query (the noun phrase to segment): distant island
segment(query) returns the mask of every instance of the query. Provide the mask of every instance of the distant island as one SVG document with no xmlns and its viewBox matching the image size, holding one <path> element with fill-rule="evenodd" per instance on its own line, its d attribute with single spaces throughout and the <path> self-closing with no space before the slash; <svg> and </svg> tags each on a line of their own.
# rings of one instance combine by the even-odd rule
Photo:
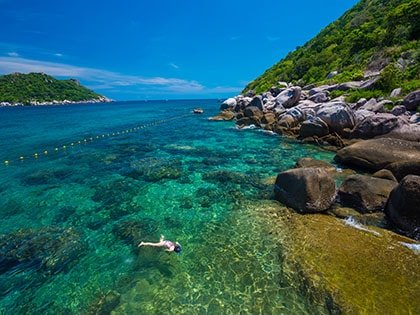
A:
<svg viewBox="0 0 420 315">
<path fill-rule="evenodd" d="M 0 106 L 38 105 L 68 104 L 77 103 L 91 103 L 110 102 L 111 100 L 81 85 L 79 81 L 75 79 L 62 80 L 58 80 L 51 76 L 44 73 L 30 73 L 28 74 L 16 73 L 0 76 Z"/>
</svg>

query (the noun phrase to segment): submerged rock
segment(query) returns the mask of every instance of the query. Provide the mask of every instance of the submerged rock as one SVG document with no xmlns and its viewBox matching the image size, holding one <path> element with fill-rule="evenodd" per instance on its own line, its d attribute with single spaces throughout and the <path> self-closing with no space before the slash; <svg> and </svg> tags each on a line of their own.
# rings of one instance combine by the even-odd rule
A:
<svg viewBox="0 0 420 315">
<path fill-rule="evenodd" d="M 288 206 L 300 212 L 307 213 L 321 212 L 327 210 L 331 205 L 335 196 L 335 184 L 332 178 L 324 169 L 318 168 L 300 168 L 296 169 L 292 169 L 278 174 L 274 190 L 276 199 Z"/>
<path fill-rule="evenodd" d="M 338 194 L 341 204 L 355 209 L 362 213 L 366 213 L 380 211 L 384 209 L 386 202 L 391 191 L 397 184 L 395 181 L 373 177 L 362 175 L 352 175 L 347 177 L 338 190 Z"/>
<path fill-rule="evenodd" d="M 365 226 L 354 220 L 342 220 L 331 216 L 316 214 L 302 216 L 274 202 L 259 203 L 248 205 L 256 219 L 266 226 L 267 232 L 278 243 L 283 274 L 296 286 L 300 287 L 301 292 L 310 298 L 314 304 L 327 306 L 328 311 L 318 312 L 322 314 L 387 314 L 416 313 L 420 308 L 420 301 L 418 297 L 420 278 L 419 254 L 409 248 L 420 245 L 410 239 L 380 228 Z"/>
<path fill-rule="evenodd" d="M 155 182 L 164 179 L 177 179 L 182 176 L 182 162 L 177 159 L 168 159 L 150 158 L 146 158 L 130 163 L 131 170 L 128 175 L 136 179 L 138 178 L 143 179 L 147 181 Z"/>
<path fill-rule="evenodd" d="M 406 232 L 413 238 L 420 239 L 420 176 L 408 175 L 393 189 L 389 198 L 385 211 L 390 220 L 399 228 Z"/>
<path fill-rule="evenodd" d="M 38 270 L 50 273 L 56 273 L 70 268 L 84 253 L 87 247 L 85 243 L 81 240 L 81 235 L 73 228 L 64 229 L 60 228 L 45 227 L 38 229 L 24 229 L 0 236 L 0 274 L 14 268 Z"/>
</svg>

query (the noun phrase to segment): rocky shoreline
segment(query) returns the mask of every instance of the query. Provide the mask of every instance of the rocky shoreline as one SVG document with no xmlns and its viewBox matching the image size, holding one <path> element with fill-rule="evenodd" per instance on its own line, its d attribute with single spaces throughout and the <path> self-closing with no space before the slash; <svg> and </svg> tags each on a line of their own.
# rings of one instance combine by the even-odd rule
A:
<svg viewBox="0 0 420 315">
<path fill-rule="evenodd" d="M 340 217 L 356 217 L 361 221 L 392 230 L 416 240 L 420 240 L 420 164 L 420 90 L 412 92 L 402 99 L 394 100 L 401 90 L 394 90 L 390 99 L 361 99 L 354 103 L 347 103 L 344 97 L 330 99 L 330 93 L 337 90 L 366 89 L 369 82 L 348 82 L 342 84 L 300 87 L 282 83 L 259 95 L 239 95 L 222 102 L 220 114 L 209 120 L 235 120 L 239 129 L 252 125 L 282 135 L 292 137 L 305 143 L 313 143 L 326 146 L 336 152 L 335 161 L 339 167 L 354 169 L 354 173 L 338 180 L 336 176 L 336 166 L 311 159 L 303 159 L 297 162 L 295 168 L 278 174 L 274 187 L 275 199 L 301 213 L 327 213 Z M 356 171 L 363 171 L 365 175 L 355 174 Z"/>
<path fill-rule="evenodd" d="M 79 101 L 75 101 L 65 100 L 61 101 L 55 100 L 48 102 L 31 101 L 27 103 L 16 103 L 4 102 L 0 102 L 0 107 L 4 107 L 25 106 L 38 106 L 59 105 L 80 104 L 88 104 L 105 103 L 109 103 L 114 101 L 106 97 L 101 97 L 99 98 L 91 99 Z"/>
</svg>

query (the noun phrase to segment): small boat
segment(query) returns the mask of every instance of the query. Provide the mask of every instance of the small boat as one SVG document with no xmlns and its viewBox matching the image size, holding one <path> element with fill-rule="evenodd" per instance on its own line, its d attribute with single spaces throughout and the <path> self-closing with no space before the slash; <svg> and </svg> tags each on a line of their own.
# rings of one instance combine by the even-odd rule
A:
<svg viewBox="0 0 420 315">
<path fill-rule="evenodd" d="M 202 114 L 204 112 L 203 109 L 199 108 L 195 108 L 193 111 L 194 114 Z"/>
</svg>

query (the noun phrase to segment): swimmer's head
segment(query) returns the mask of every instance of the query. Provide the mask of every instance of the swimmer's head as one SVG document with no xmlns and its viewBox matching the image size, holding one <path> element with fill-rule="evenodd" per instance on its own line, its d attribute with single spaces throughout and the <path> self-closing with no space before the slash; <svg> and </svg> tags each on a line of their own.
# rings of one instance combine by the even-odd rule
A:
<svg viewBox="0 0 420 315">
<path fill-rule="evenodd" d="M 182 249 L 181 245 L 177 242 L 176 243 L 174 248 L 174 252 L 177 253 L 181 253 Z"/>
</svg>

